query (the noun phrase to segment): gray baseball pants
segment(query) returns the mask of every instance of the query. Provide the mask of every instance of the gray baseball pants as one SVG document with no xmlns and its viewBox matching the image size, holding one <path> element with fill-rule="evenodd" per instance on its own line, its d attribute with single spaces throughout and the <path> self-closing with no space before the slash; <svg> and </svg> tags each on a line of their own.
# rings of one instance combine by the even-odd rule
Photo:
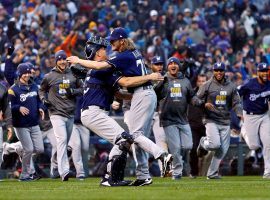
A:
<svg viewBox="0 0 270 200">
<path fill-rule="evenodd" d="M 80 124 L 74 124 L 73 126 L 73 130 L 71 136 L 68 146 L 70 146 L 72 150 L 72 157 L 73 161 L 76 171 L 76 177 L 88 177 L 89 172 L 88 167 L 88 154 L 89 150 L 90 134 L 89 130 L 87 128 Z"/>
<path fill-rule="evenodd" d="M 265 114 L 259 115 L 248 115 L 244 110 L 243 114 L 244 118 L 244 122 L 241 131 L 242 135 L 248 146 L 251 150 L 255 150 L 259 148 L 261 148 L 261 143 L 262 145 L 262 149 L 264 161 L 264 176 L 270 176 L 270 118 L 267 112 Z"/>
<path fill-rule="evenodd" d="M 69 173 L 70 167 L 68 158 L 67 153 L 67 147 L 72 131 L 74 121 L 74 117 L 69 118 L 58 115 L 51 115 L 50 118 L 51 123 L 52 123 L 54 134 L 56 138 L 57 148 L 57 158 L 58 170 L 61 177 L 62 177 Z"/>
<path fill-rule="evenodd" d="M 148 160 L 148 154 L 146 153 L 151 153 L 154 157 L 156 159 L 162 155 L 165 151 L 149 139 L 150 132 L 154 111 L 156 107 L 157 100 L 156 95 L 153 89 L 143 89 L 143 87 L 138 87 L 134 92 L 131 102 L 131 106 L 125 120 L 127 123 L 130 132 L 133 136 L 136 145 L 132 145 L 133 152 L 133 156 L 135 160 L 136 164 L 136 173 L 137 179 L 143 180 L 151 177 L 149 173 Z"/>
<path fill-rule="evenodd" d="M 184 125 L 178 124 L 174 124 L 176 125 L 172 125 L 164 127 L 165 132 L 168 145 L 169 151 L 173 156 L 172 168 L 173 172 L 172 176 L 182 176 L 183 167 L 183 163 L 181 151 L 184 150 L 188 150 L 192 149 L 193 144 L 192 141 L 192 134 L 191 129 L 189 124 Z"/>
<path fill-rule="evenodd" d="M 203 148 L 209 151 L 214 151 L 214 155 L 211 161 L 210 165 L 208 169 L 207 176 L 211 177 L 218 176 L 218 172 L 220 163 L 222 159 L 223 159 L 227 152 L 230 144 L 230 126 L 228 125 L 221 125 L 214 123 L 206 123 L 205 128 L 206 126 L 206 137 L 202 137 L 200 142 Z"/>
<path fill-rule="evenodd" d="M 22 164 L 22 172 L 20 176 L 20 178 L 27 178 L 31 176 L 29 175 L 33 172 L 30 166 L 32 155 L 34 153 L 38 153 L 36 154 L 43 153 L 44 151 L 44 147 L 42 138 L 42 134 L 38 125 L 36 126 L 25 128 L 14 128 L 17 137 L 20 141 L 22 145 L 23 149 Z"/>
<path fill-rule="evenodd" d="M 3 130 L 1 126 L 0 129 L 0 167 L 3 161 L 2 159 L 3 149 Z"/>
<path fill-rule="evenodd" d="M 99 136 L 105 139 L 112 144 L 115 144 L 116 137 L 120 135 L 124 132 L 124 130 L 115 120 L 108 116 L 108 112 L 102 109 L 98 106 L 89 106 L 87 110 L 84 110 L 81 114 L 81 120 L 83 125 L 92 131 Z M 123 154 L 121 150 L 120 150 L 118 145 L 114 145 L 109 154 L 109 160 L 111 160 L 114 156 Z M 107 167 L 107 172 L 109 173 L 111 172 L 111 168 L 110 163 Z"/>
</svg>

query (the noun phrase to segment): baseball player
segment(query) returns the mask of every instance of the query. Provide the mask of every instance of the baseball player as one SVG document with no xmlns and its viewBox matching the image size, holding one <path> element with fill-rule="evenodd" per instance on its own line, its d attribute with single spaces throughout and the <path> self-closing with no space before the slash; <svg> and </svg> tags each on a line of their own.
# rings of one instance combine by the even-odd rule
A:
<svg viewBox="0 0 270 200">
<path fill-rule="evenodd" d="M 39 92 L 40 98 L 47 106 L 49 111 L 50 117 L 57 143 L 57 156 L 58 170 L 63 182 L 64 181 L 68 181 L 70 175 L 69 172 L 69 163 L 67 155 L 67 147 L 72 131 L 74 121 L 75 103 L 75 96 L 82 93 L 82 83 L 80 79 L 75 78 L 70 69 L 66 60 L 66 54 L 63 50 L 59 50 L 55 55 L 56 66 L 52 69 L 50 73 L 46 74 L 43 80 L 42 80 Z"/>
<path fill-rule="evenodd" d="M 140 186 L 152 184 L 152 180 L 149 174 L 147 156 L 144 151 L 151 153 L 156 159 L 160 158 L 163 162 L 163 172 L 165 172 L 168 164 L 172 161 L 172 155 L 168 154 L 149 139 L 143 135 L 150 131 L 151 123 L 156 105 L 156 96 L 150 81 L 148 81 L 135 87 L 129 86 L 129 91 L 133 93 L 133 96 L 131 101 L 130 118 L 128 123 L 129 129 L 136 144 L 141 148 L 136 151 L 136 156 L 133 150 L 136 163 L 136 168 L 137 180 L 132 184 L 135 186 Z M 100 70 L 103 69 L 112 69 L 121 72 L 123 76 L 129 77 L 146 75 L 147 74 L 144 62 L 141 54 L 135 47 L 132 41 L 129 39 L 125 29 L 121 27 L 114 29 L 110 36 L 110 41 L 113 51 L 117 51 L 119 53 L 106 61 L 100 62 L 80 59 L 74 55 L 66 59 L 72 63 L 77 63 L 87 68 Z M 117 82 L 122 86 L 128 86 L 121 83 L 121 79 Z"/>
<path fill-rule="evenodd" d="M 202 85 L 197 93 L 198 98 L 199 98 L 205 102 L 204 106 L 205 108 L 203 121 L 205 125 L 206 129 L 206 137 L 202 137 L 199 144 L 197 150 L 197 154 L 199 158 L 207 154 L 208 151 L 214 151 L 214 155 L 213 157 L 207 173 L 207 179 L 219 179 L 221 178 L 218 173 L 220 163 L 226 154 L 230 144 L 230 110 L 233 109 L 236 113 L 239 118 L 242 118 L 242 108 L 239 94 L 238 94 L 236 86 L 225 77 L 225 63 L 215 63 L 213 66 L 213 77 L 209 80 L 203 85 Z"/>
<path fill-rule="evenodd" d="M 19 64 L 17 71 L 18 75 L 18 81 L 14 83 L 8 91 L 11 102 L 12 120 L 15 131 L 17 138 L 21 141 L 23 149 L 22 164 L 22 172 L 19 181 L 29 181 L 34 180 L 30 167 L 30 163 L 32 156 L 33 152 L 38 153 L 43 153 L 44 149 L 41 131 L 38 125 L 39 119 L 39 114 L 43 120 L 44 118 L 44 107 L 38 96 L 38 89 L 37 85 L 33 84 L 29 84 L 29 81 L 31 73 L 31 69 L 26 63 Z"/>
<path fill-rule="evenodd" d="M 133 141 L 130 135 L 124 131 L 124 129 L 119 126 L 117 122 L 108 116 L 108 112 L 114 96 L 118 89 L 116 82 L 120 79 L 122 83 L 127 85 L 138 84 L 152 79 L 152 76 L 138 77 L 119 77 L 118 75 L 114 74 L 112 69 L 108 69 L 104 70 L 89 70 L 89 71 L 85 80 L 83 101 L 81 107 L 82 107 L 81 120 L 84 126 L 85 126 L 101 137 L 107 140 L 114 145 L 109 155 L 109 161 L 107 167 L 107 172 L 101 181 L 101 185 L 106 186 L 121 186 L 128 185 L 130 181 L 123 181 L 124 170 L 126 162 L 126 155 L 130 145 Z M 108 46 L 109 42 L 103 38 L 96 36 L 90 38 L 87 42 L 85 49 L 87 59 L 99 61 L 106 60 L 106 47 Z"/>
<path fill-rule="evenodd" d="M 163 127 L 160 126 L 160 122 L 158 110 L 158 105 L 155 112 L 154 111 L 153 119 L 152 128 L 155 140 L 155 143 L 167 152 L 168 152 L 168 147 L 167 145 L 165 133 Z M 151 68 L 152 72 L 156 72 L 161 73 L 163 72 L 163 67 L 164 63 L 163 59 L 159 56 L 154 56 L 151 60 Z M 162 164 L 160 160 L 158 161 L 161 173 L 162 176 Z M 156 83 L 153 84 L 157 84 L 157 81 Z M 169 166 L 168 169 L 169 171 Z"/>
<path fill-rule="evenodd" d="M 239 94 L 243 97 L 243 112 L 244 120 L 241 132 L 248 146 L 252 150 L 256 150 L 262 148 L 263 155 L 264 159 L 264 171 L 263 178 L 270 179 L 270 118 L 267 112 L 269 109 L 268 105 L 270 97 L 270 82 L 268 79 L 268 74 L 269 68 L 266 63 L 259 63 L 257 67 L 257 77 L 250 79 L 247 83 L 243 85 L 238 87 Z"/>
</svg>

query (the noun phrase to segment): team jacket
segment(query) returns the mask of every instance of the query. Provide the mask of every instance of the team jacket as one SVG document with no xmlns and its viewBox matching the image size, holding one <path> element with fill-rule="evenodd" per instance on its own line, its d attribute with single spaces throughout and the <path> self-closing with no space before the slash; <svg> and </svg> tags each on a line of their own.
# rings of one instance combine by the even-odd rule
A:
<svg viewBox="0 0 270 200">
<path fill-rule="evenodd" d="M 187 115 L 187 110 L 188 104 L 192 102 L 192 98 L 194 97 L 195 93 L 193 89 L 189 80 L 183 76 L 181 76 L 178 78 L 172 78 L 168 73 L 164 76 L 168 78 L 167 80 L 159 83 L 155 88 L 156 93 L 158 99 L 162 99 L 159 102 L 160 122 L 163 127 L 176 124 L 188 124 Z"/>
<path fill-rule="evenodd" d="M 263 114 L 268 111 L 268 104 L 270 97 L 270 81 L 269 81 L 265 84 L 260 84 L 257 79 L 258 78 L 252 78 L 254 79 L 250 79 L 247 83 L 242 86 L 239 86 L 238 89 L 240 96 L 243 96 L 243 109 L 248 112 L 250 113 L 257 114 Z"/>
<path fill-rule="evenodd" d="M 51 115 L 58 115 L 69 118 L 74 116 L 75 108 L 76 95 L 82 93 L 82 85 L 80 81 L 74 77 L 69 67 L 64 72 L 60 72 L 56 67 L 51 70 L 51 72 L 45 75 L 44 78 L 41 83 L 39 92 L 40 98 L 41 100 L 46 99 L 47 99 L 49 103 L 48 107 L 50 116 Z M 68 89 L 71 88 L 75 91 L 74 92 L 72 96 L 68 95 L 66 89 Z"/>
<path fill-rule="evenodd" d="M 44 107 L 39 98 L 38 93 L 38 88 L 36 84 L 23 85 L 18 81 L 16 81 L 11 87 L 8 91 L 9 96 L 11 103 L 12 118 L 13 126 L 16 127 L 21 128 L 25 128 L 34 126 L 38 125 L 39 121 L 39 108 L 43 109 L 44 111 Z M 19 110 L 21 106 L 28 108 L 30 112 L 29 113 L 28 115 L 23 116 Z"/>
<path fill-rule="evenodd" d="M 198 92 L 197 93 L 198 98 L 207 102 L 211 103 L 215 106 L 215 110 L 211 111 L 207 109 L 204 110 L 204 117 L 203 122 L 206 123 L 212 122 L 223 125 L 229 125 L 230 123 L 230 117 L 231 119 L 230 112 L 232 108 L 235 111 L 237 115 L 242 115 L 242 107 L 240 97 L 237 90 L 236 86 L 226 78 L 223 84 L 219 83 L 214 77 L 209 80 L 202 86 L 200 88 Z"/>
<path fill-rule="evenodd" d="M 12 118 L 11 111 L 8 99 L 8 93 L 7 89 L 4 85 L 0 83 L 0 111 L 2 111 L 3 115 L 4 118 L 6 122 L 8 127 L 12 126 Z M 0 120 L 0 127 L 2 126 L 2 122 Z"/>
</svg>

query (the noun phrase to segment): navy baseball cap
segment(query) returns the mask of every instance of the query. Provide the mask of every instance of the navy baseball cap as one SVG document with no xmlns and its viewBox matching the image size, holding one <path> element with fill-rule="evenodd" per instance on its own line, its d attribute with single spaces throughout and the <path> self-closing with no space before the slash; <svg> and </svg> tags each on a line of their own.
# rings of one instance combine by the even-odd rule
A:
<svg viewBox="0 0 270 200">
<path fill-rule="evenodd" d="M 176 65 L 177 63 L 180 68 L 181 66 L 182 65 L 180 60 L 178 58 L 174 57 L 170 57 L 167 61 L 167 65 L 168 65 L 172 62 L 176 63 Z"/>
<path fill-rule="evenodd" d="M 265 63 L 259 63 L 257 66 L 257 71 L 268 71 L 269 69 L 268 65 Z"/>
<path fill-rule="evenodd" d="M 160 63 L 163 64 L 164 62 L 164 60 L 159 56 L 154 56 L 151 60 L 151 64 L 156 64 Z"/>
<path fill-rule="evenodd" d="M 213 70 L 220 70 L 225 71 L 225 64 L 222 62 L 218 62 L 213 65 Z"/>
<path fill-rule="evenodd" d="M 22 63 L 18 65 L 17 72 L 19 78 L 24 74 L 31 73 L 31 67 L 26 63 Z"/>
<path fill-rule="evenodd" d="M 120 27 L 116 28 L 112 31 L 110 36 L 109 39 L 111 41 L 117 40 L 121 39 L 128 38 L 128 35 L 124 28 Z"/>
<path fill-rule="evenodd" d="M 67 57 L 66 52 L 64 50 L 60 50 L 56 52 L 55 55 L 55 62 L 56 62 L 61 59 L 66 59 Z"/>
</svg>

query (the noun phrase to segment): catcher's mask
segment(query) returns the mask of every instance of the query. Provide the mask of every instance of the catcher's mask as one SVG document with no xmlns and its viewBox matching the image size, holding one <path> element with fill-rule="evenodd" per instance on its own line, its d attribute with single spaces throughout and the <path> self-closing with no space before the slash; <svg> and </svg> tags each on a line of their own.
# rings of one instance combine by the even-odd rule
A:
<svg viewBox="0 0 270 200">
<path fill-rule="evenodd" d="M 92 60 L 94 58 L 95 54 L 99 49 L 103 47 L 108 48 L 106 47 L 110 45 L 109 41 L 104 38 L 103 38 L 99 36 L 91 36 L 86 43 L 85 50 L 85 55 L 88 60 Z"/>
</svg>

